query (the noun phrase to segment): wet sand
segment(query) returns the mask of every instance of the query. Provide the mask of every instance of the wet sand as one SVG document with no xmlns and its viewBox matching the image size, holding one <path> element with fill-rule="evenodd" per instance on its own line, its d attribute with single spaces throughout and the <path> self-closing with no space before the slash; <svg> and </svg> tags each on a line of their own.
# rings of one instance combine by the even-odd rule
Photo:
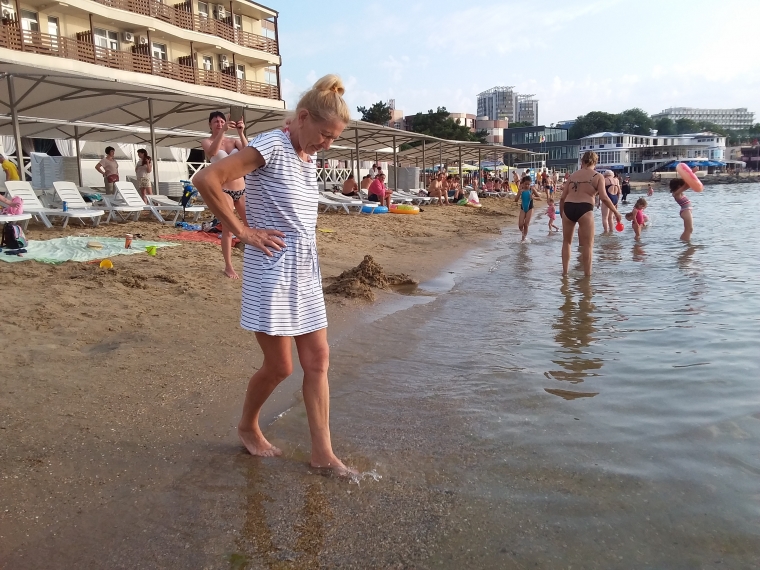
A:
<svg viewBox="0 0 760 570">
<path fill-rule="evenodd" d="M 234 432 L 247 379 L 262 359 L 252 334 L 239 329 L 240 283 L 222 277 L 221 249 L 214 244 L 186 243 L 159 251 L 157 258 L 139 255 L 112 258 L 116 269 L 106 272 L 90 264 L 68 263 L 57 266 L 29 263 L 0 265 L 0 282 L 7 308 L 0 339 L 6 369 L 0 389 L 0 568 L 204 568 L 423 567 L 443 534 L 452 498 L 432 482 L 399 477 L 359 486 L 309 473 L 307 432 L 297 432 L 283 440 L 285 459 L 256 459 L 244 454 Z M 459 207 L 425 207 L 422 216 L 320 214 L 318 236 L 322 273 L 326 279 L 355 266 L 369 253 L 388 273 L 404 273 L 421 282 L 433 277 L 449 264 L 517 219 L 512 200 L 486 199 L 481 210 Z M 327 295 L 331 342 L 350 347 L 352 332 L 371 307 L 366 301 Z M 144 221 L 90 228 L 42 229 L 30 223 L 30 240 L 89 233 L 91 237 L 140 233 L 147 240 L 176 230 Z M 265 410 L 267 423 L 298 401 L 298 370 L 279 389 Z M 343 453 L 362 470 L 372 469 L 372 459 Z M 378 291 L 379 304 L 399 299 L 398 292 Z M 335 432 L 333 441 L 341 455 L 341 435 Z M 235 266 L 241 271 L 242 254 L 235 252 Z M 296 404 L 290 414 L 303 414 L 303 406 Z"/>
</svg>

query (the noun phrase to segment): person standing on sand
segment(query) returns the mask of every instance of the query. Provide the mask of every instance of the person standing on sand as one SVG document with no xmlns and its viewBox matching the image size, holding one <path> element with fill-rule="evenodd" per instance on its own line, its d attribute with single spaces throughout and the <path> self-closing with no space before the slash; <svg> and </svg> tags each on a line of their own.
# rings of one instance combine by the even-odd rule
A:
<svg viewBox="0 0 760 570">
<path fill-rule="evenodd" d="M 560 200 L 560 210 L 562 218 L 563 234 L 562 256 L 563 276 L 567 276 L 571 250 L 576 223 L 579 227 L 578 236 L 585 276 L 590 276 L 592 271 L 592 254 L 594 239 L 594 219 L 593 214 L 595 197 L 598 197 L 620 222 L 622 218 L 615 206 L 610 200 L 605 190 L 603 176 L 594 170 L 598 160 L 597 154 L 592 151 L 586 151 L 582 157 L 580 169 L 566 177 Z"/>
<path fill-rule="evenodd" d="M 200 171 L 193 181 L 209 207 L 246 245 L 243 278 L 241 327 L 254 332 L 264 355 L 263 366 L 250 378 L 237 434 L 250 454 L 257 456 L 279 456 L 282 452 L 266 440 L 259 426 L 260 409 L 277 386 L 292 373 L 291 336 L 295 342 L 304 375 L 302 392 L 312 441 L 310 466 L 329 470 L 342 477 L 357 473 L 343 464 L 333 452 L 329 424 L 329 406 L 327 321 L 316 244 L 316 227 L 319 195 L 316 172 L 316 155 L 321 150 L 327 150 L 345 128 L 351 117 L 343 97 L 344 89 L 341 79 L 333 74 L 320 79 L 301 98 L 288 127 L 259 134 L 241 151 Z M 244 176 L 249 225 L 236 218 L 222 190 L 230 183 Z"/>
<path fill-rule="evenodd" d="M 145 149 L 140 149 L 137 151 L 138 161 L 135 167 L 135 172 L 138 183 L 139 192 L 144 202 L 146 202 L 146 195 L 152 195 L 152 184 L 150 175 L 152 172 L 152 160 Z"/>
<path fill-rule="evenodd" d="M 118 167 L 118 163 L 115 158 L 115 149 L 111 146 L 107 146 L 105 149 L 105 156 L 96 164 L 95 169 L 103 176 L 105 193 L 110 194 L 114 194 L 114 184 L 119 180 Z"/>
<path fill-rule="evenodd" d="M 202 141 L 202 147 L 207 158 L 213 164 L 244 149 L 249 143 L 244 133 L 245 125 L 243 121 L 231 122 L 221 111 L 215 111 L 209 114 L 209 125 L 212 135 Z M 237 212 L 244 225 L 247 224 L 243 197 L 245 193 L 245 182 L 242 176 L 236 179 L 226 181 L 224 189 L 224 198 L 229 210 Z M 222 222 L 222 231 L 221 246 L 225 265 L 224 274 L 228 277 L 234 279 L 240 279 L 232 264 L 232 241 L 233 233 L 228 226 Z M 236 130 L 238 134 L 238 139 L 225 137 L 226 131 L 232 129 Z M 222 216 L 216 216 L 221 220 Z"/>
</svg>

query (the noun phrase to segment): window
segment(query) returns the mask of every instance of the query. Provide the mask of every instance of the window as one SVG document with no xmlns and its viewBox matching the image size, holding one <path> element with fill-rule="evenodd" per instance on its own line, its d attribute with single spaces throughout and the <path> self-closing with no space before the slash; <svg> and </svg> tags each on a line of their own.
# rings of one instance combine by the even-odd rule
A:
<svg viewBox="0 0 760 570">
<path fill-rule="evenodd" d="M 95 45 L 105 49 L 118 50 L 119 48 L 118 37 L 118 33 L 114 31 L 95 28 L 94 33 Z"/>
<path fill-rule="evenodd" d="M 208 8 L 208 3 L 204 2 L 198 2 L 198 12 L 199 16 L 203 17 L 208 18 L 209 13 Z"/>
<path fill-rule="evenodd" d="M 160 60 L 167 61 L 168 57 L 167 56 L 167 46 L 164 44 L 159 44 L 154 42 L 152 45 L 152 57 Z"/>
<path fill-rule="evenodd" d="M 59 36 L 60 34 L 59 21 L 57 17 L 48 16 L 48 34 L 52 36 Z"/>
<path fill-rule="evenodd" d="M 25 10 L 21 10 L 21 20 L 22 30 L 30 31 L 35 32 L 39 32 L 38 13 Z"/>
<path fill-rule="evenodd" d="M 236 69 L 236 73 L 237 79 L 244 80 L 245 80 L 245 65 L 241 64 L 237 64 Z"/>
<path fill-rule="evenodd" d="M 207 71 L 212 71 L 213 69 L 213 56 L 204 55 L 202 58 L 203 59 L 202 64 L 203 69 Z"/>
<path fill-rule="evenodd" d="M 269 85 L 277 85 L 277 75 L 276 68 L 272 66 L 265 69 L 265 82 Z"/>
<path fill-rule="evenodd" d="M 242 29 L 242 16 L 235 13 L 234 18 L 234 27 L 237 31 Z"/>
</svg>

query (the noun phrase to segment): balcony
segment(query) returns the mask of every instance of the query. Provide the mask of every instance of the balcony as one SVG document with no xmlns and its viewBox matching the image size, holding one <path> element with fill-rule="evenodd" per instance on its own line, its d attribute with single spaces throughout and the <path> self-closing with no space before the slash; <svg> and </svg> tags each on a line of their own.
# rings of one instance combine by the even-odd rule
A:
<svg viewBox="0 0 760 570">
<path fill-rule="evenodd" d="M 241 46 L 254 49 L 275 55 L 279 55 L 277 40 L 236 29 L 232 24 L 232 15 L 222 20 L 191 13 L 190 1 L 183 2 L 172 6 L 155 0 L 93 0 L 96 2 L 109 7 L 155 18 L 184 29 L 191 30 L 216 36 Z"/>
<path fill-rule="evenodd" d="M 31 53 L 80 61 L 118 70 L 149 74 L 192 84 L 219 88 L 251 96 L 279 100 L 279 88 L 275 85 L 239 79 L 234 75 L 221 72 L 200 69 L 193 65 L 192 58 L 180 58 L 184 63 L 172 62 L 152 57 L 146 53 L 138 53 L 142 50 L 130 51 L 113 50 L 93 45 L 92 41 L 87 41 L 22 30 L 13 25 L 0 25 L 0 47 Z M 89 37 L 89 31 L 82 35 Z"/>
</svg>

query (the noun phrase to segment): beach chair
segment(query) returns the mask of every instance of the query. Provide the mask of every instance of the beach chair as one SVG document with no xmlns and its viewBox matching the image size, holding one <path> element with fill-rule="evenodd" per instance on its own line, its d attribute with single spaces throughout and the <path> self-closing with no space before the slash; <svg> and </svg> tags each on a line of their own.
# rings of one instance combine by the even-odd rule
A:
<svg viewBox="0 0 760 570">
<path fill-rule="evenodd" d="M 32 213 L 24 213 L 22 214 L 0 214 L 0 224 L 7 222 L 23 222 L 19 225 L 21 225 L 22 229 L 26 230 L 28 225 L 28 221 L 32 218 Z"/>
<path fill-rule="evenodd" d="M 30 214 L 44 224 L 47 229 L 53 227 L 50 219 L 55 217 L 66 218 L 70 217 L 71 212 L 58 209 L 45 207 L 35 193 L 29 181 L 9 181 L 5 184 L 8 197 L 20 197 L 23 201 L 24 212 Z"/>
<path fill-rule="evenodd" d="M 345 210 L 346 213 L 350 213 L 349 207 L 355 207 L 359 212 L 365 204 L 361 200 L 347 199 L 339 199 L 328 194 L 319 193 L 319 205 L 324 207 L 323 213 L 333 209 L 337 211 L 341 208 Z"/>
<path fill-rule="evenodd" d="M 159 212 L 174 212 L 174 218 L 171 223 L 176 223 L 181 213 L 189 213 L 193 214 L 192 222 L 196 222 L 201 214 L 206 210 L 206 206 L 202 205 L 196 205 L 188 206 L 185 208 L 178 202 L 166 196 L 160 195 L 145 195 L 151 205 Z"/>
<path fill-rule="evenodd" d="M 93 226 L 98 226 L 100 219 L 105 214 L 105 210 L 91 208 L 85 201 L 78 189 L 75 183 L 66 181 L 57 181 L 52 184 L 58 198 L 63 202 L 67 202 L 68 215 L 64 220 L 63 227 L 66 227 L 70 218 L 77 218 L 84 225 L 83 218 L 88 218 L 92 220 Z"/>
<path fill-rule="evenodd" d="M 327 195 L 328 199 L 331 199 L 337 201 L 344 202 L 348 204 L 353 207 L 357 207 L 359 212 L 361 213 L 363 207 L 368 207 L 373 210 L 380 205 L 378 202 L 366 201 L 336 193 L 332 193 Z M 359 207 L 358 202 L 361 201 L 362 205 L 363 206 Z"/>
<path fill-rule="evenodd" d="M 152 204 L 146 204 L 135 187 L 131 182 L 123 181 L 114 183 L 115 193 L 113 197 L 104 197 L 110 209 L 108 220 L 109 222 L 115 213 L 125 221 L 130 218 L 134 212 L 135 221 L 139 220 L 140 213 L 144 211 L 149 211 L 161 224 L 165 221 L 161 215 Z"/>
</svg>

